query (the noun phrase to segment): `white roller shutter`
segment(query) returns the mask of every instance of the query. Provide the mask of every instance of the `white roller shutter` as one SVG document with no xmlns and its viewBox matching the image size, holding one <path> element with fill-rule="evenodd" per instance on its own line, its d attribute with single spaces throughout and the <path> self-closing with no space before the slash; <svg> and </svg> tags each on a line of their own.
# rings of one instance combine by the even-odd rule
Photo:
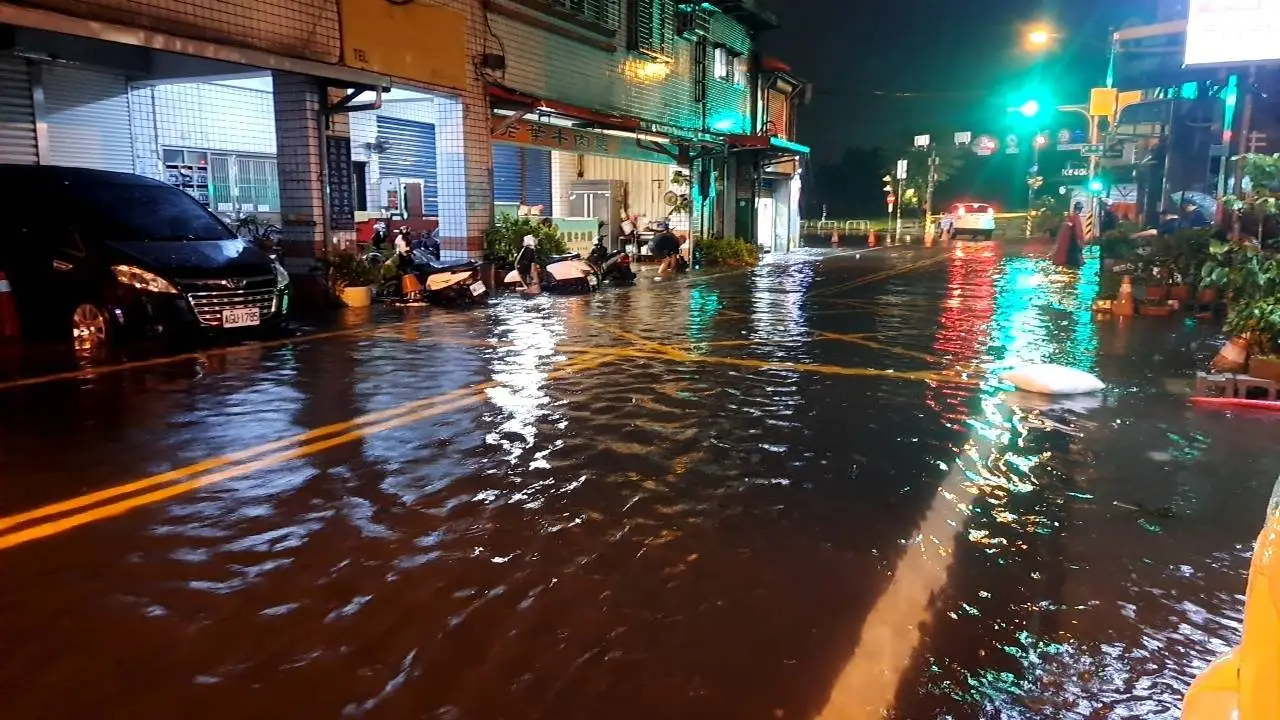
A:
<svg viewBox="0 0 1280 720">
<path fill-rule="evenodd" d="M 38 164 L 37 140 L 31 88 L 27 60 L 13 57 L 0 58 L 0 163 L 19 164 Z"/>
<path fill-rule="evenodd" d="M 49 65 L 42 68 L 49 151 L 52 165 L 74 166 L 133 173 L 134 165 L 127 80 L 124 76 L 77 68 Z"/>
</svg>

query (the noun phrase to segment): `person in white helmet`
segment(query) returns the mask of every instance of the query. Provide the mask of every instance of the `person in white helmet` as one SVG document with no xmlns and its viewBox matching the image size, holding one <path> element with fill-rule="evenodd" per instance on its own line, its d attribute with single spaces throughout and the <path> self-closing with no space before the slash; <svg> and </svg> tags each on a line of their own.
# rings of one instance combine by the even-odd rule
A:
<svg viewBox="0 0 1280 720">
<path fill-rule="evenodd" d="M 531 288 L 535 286 L 538 280 L 537 275 L 536 255 L 537 241 L 536 237 L 530 234 L 523 237 L 523 245 L 515 260 L 516 268 L 525 285 Z"/>
</svg>

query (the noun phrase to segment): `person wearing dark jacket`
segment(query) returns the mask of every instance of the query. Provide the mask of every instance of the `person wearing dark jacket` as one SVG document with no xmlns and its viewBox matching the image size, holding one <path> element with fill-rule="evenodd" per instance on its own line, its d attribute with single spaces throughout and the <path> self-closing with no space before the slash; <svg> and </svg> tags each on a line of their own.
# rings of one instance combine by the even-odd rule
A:
<svg viewBox="0 0 1280 720">
<path fill-rule="evenodd" d="M 679 239 L 670 229 L 668 223 L 662 222 L 657 224 L 658 233 L 651 242 L 654 255 L 662 261 L 658 269 L 659 277 L 676 271 L 676 258 L 679 253 L 681 243 Z"/>
</svg>

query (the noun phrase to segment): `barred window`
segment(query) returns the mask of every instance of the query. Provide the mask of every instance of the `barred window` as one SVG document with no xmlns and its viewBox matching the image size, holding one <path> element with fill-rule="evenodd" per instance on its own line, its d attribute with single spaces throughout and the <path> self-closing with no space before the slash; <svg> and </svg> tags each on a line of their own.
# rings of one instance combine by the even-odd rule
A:
<svg viewBox="0 0 1280 720">
<path fill-rule="evenodd" d="M 566 13 L 575 17 L 611 30 L 616 30 L 620 24 L 620 15 L 619 0 L 537 0 L 537 4 L 543 5 L 562 13 Z"/>
<path fill-rule="evenodd" d="M 661 58 L 668 58 L 672 53 L 672 37 L 674 22 L 674 12 L 672 0 L 627 0 L 627 37 L 629 50 Z"/>
</svg>

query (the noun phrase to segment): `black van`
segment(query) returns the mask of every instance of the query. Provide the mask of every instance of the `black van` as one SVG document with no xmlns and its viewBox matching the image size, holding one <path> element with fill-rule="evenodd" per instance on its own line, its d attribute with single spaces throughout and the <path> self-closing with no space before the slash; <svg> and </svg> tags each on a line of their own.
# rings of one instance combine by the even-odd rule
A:
<svg viewBox="0 0 1280 720">
<path fill-rule="evenodd" d="M 184 330 L 227 330 L 279 325 L 289 305 L 289 276 L 270 256 L 242 240 L 219 218 L 180 189 L 137 175 L 69 167 L 0 165 L 0 182 L 6 190 L 0 198 L 0 268 L 9 279 L 25 337 L 60 340 L 103 341 L 125 336 L 134 337 Z"/>
</svg>

